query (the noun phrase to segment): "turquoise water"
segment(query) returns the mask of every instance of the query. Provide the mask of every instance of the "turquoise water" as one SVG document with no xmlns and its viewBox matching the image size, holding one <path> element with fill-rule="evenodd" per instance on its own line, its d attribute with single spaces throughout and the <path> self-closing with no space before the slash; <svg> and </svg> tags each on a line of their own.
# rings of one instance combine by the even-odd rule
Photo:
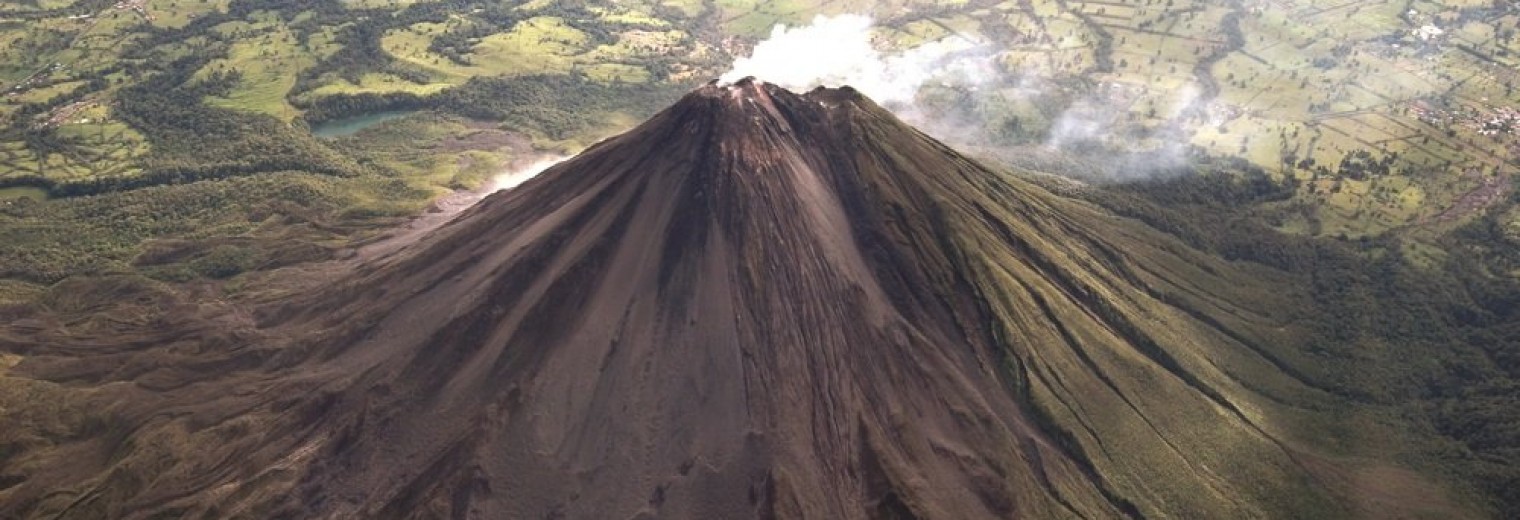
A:
<svg viewBox="0 0 1520 520">
<path fill-rule="evenodd" d="M 40 188 L 28 187 L 13 187 L 11 188 L 0 188 L 0 200 L 9 200 L 21 198 L 30 198 L 37 201 L 43 201 L 48 199 L 48 194 L 46 190 Z"/>
<path fill-rule="evenodd" d="M 390 120 L 401 118 L 416 112 L 415 110 L 398 110 L 377 112 L 327 121 L 312 126 L 311 130 L 314 135 L 321 138 L 330 138 L 350 136 L 365 129 Z"/>
</svg>

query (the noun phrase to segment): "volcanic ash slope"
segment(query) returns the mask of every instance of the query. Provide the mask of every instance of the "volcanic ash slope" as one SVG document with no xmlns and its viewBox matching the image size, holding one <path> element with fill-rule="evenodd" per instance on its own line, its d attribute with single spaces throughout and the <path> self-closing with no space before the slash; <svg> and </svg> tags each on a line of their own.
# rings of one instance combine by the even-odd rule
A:
<svg viewBox="0 0 1520 520">
<path fill-rule="evenodd" d="M 215 516 L 373 518 L 1035 518 L 1337 516 L 1349 512 L 1309 469 L 1279 418 L 1282 399 L 1327 400 L 1294 380 L 1260 352 L 1272 329 L 1238 296 L 1273 294 L 1271 273 L 1249 275 L 1149 230 L 966 159 L 847 88 L 795 94 L 761 82 L 700 88 L 646 123 L 477 206 L 424 240 L 312 296 L 264 309 L 263 332 L 239 345 L 235 371 L 116 395 L 133 439 L 168 438 L 176 448 L 140 464 L 151 444 L 131 442 L 97 464 L 40 470 L 10 492 L 10 511 L 36 514 L 49 508 L 44 489 L 67 478 L 87 479 L 105 516 L 140 517 L 159 512 Z M 32 362 L 33 374 L 59 373 L 68 362 Z"/>
</svg>

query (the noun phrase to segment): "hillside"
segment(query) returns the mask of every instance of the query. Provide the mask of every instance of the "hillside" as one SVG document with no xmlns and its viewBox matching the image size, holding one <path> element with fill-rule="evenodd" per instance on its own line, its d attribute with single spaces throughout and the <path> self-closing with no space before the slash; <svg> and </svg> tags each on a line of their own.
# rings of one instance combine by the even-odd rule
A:
<svg viewBox="0 0 1520 520">
<path fill-rule="evenodd" d="M 8 425 L 0 467 L 0 516 L 148 518 L 156 515 L 228 517 L 808 517 L 812 518 L 1207 517 L 1481 516 L 1485 511 L 1445 477 L 1402 462 L 1435 442 L 1388 405 L 1355 401 L 1321 372 L 1325 345 L 1311 341 L 1315 298 L 1289 273 L 1259 264 L 1229 262 L 1140 223 L 965 158 L 847 88 L 797 94 L 748 79 L 732 86 L 704 86 L 628 133 L 609 139 L 514 190 L 493 195 L 433 233 L 395 254 L 273 274 L 258 302 L 208 302 L 128 283 L 92 282 L 135 307 L 70 301 L 64 291 L 0 329 L 0 348 L 9 353 L 0 405 Z M 1370 369 L 1397 354 L 1363 354 Z"/>
</svg>

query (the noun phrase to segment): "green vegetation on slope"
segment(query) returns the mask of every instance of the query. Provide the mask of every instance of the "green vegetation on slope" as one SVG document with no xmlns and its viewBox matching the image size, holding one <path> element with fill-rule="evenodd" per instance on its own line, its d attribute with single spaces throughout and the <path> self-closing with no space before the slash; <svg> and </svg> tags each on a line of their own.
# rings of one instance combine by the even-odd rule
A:
<svg viewBox="0 0 1520 520">
<path fill-rule="evenodd" d="M 1520 385 L 1520 286 L 1507 273 L 1520 266 L 1520 242 L 1499 223 L 1520 200 L 1513 196 L 1494 211 L 1444 240 L 1452 254 L 1435 263 L 1410 259 L 1408 244 L 1393 237 L 1347 242 L 1283 234 L 1273 228 L 1284 216 L 1302 211 L 1291 198 L 1294 186 L 1283 186 L 1258 170 L 1237 167 L 1208 174 L 1083 191 L 1081 195 L 1107 208 L 1173 234 L 1193 246 L 1234 261 L 1261 264 L 1292 277 L 1274 290 L 1304 290 L 1313 306 L 1280 309 L 1282 323 L 1292 323 L 1302 333 L 1261 350 L 1275 366 L 1316 387 L 1347 399 L 1361 410 L 1383 408 L 1393 414 L 1383 421 L 1405 422 L 1409 445 L 1351 444 L 1351 450 L 1388 450 L 1416 468 L 1460 478 L 1491 498 L 1498 517 L 1520 515 L 1520 427 L 1520 395 L 1512 391 Z M 1271 298 L 1265 294 L 1246 298 Z"/>
<path fill-rule="evenodd" d="M 37 23 L 0 27 L 4 53 L 41 57 L 0 78 L 9 95 L 0 104 L 0 187 L 31 186 L 58 196 L 75 196 L 164 184 L 282 171 L 299 171 L 328 175 L 356 175 L 359 167 L 310 135 L 302 124 L 357 114 L 370 109 L 430 107 L 479 117 L 561 141 L 583 143 L 653 109 L 690 85 L 671 78 L 676 55 L 700 48 L 688 33 L 674 30 L 651 11 L 548 5 L 534 6 L 488 5 L 456 0 L 373 6 L 337 1 L 235 0 L 215 3 L 149 2 L 93 3 L 2 11 Z M 452 102 L 462 98 L 495 98 L 489 111 Z M 540 62 L 538 57 L 563 55 L 564 61 Z M 557 90 L 554 96 L 543 95 L 546 84 Z M 532 106 L 503 108 L 528 101 Z"/>
<path fill-rule="evenodd" d="M 1415 463 L 1475 479 L 1501 498 L 1506 517 L 1518 509 L 1516 403 L 1520 245 L 1520 216 L 1510 179 L 1520 147 L 1504 106 L 1515 103 L 1516 7 L 1498 2 L 1373 1 L 1332 6 L 1314 2 L 947 2 L 645 1 L 602 7 L 542 2 L 483 4 L 461 0 L 152 0 L 141 2 L 40 0 L 8 3 L 0 13 L 0 303 L 31 301 L 69 276 L 122 274 L 167 280 L 238 279 L 239 272 L 325 258 L 345 243 L 419 210 L 445 189 L 476 187 L 509 160 L 539 149 L 570 153 L 632 122 L 712 73 L 776 22 L 805 23 L 813 14 L 874 11 L 887 45 L 907 46 L 959 33 L 993 42 L 998 72 L 1038 88 L 1011 81 L 982 91 L 935 86 L 922 94 L 931 106 L 985 118 L 984 132 L 998 144 L 1044 142 L 1067 108 L 1087 101 L 1112 112 L 1116 141 L 1160 141 L 1183 92 L 1212 96 L 1185 138 L 1201 154 L 1237 156 L 1248 164 L 1204 164 L 1213 174 L 1081 192 L 1098 203 L 1226 258 L 1293 274 L 1284 284 L 1305 288 L 1317 304 L 1280 318 L 1299 325 L 1288 347 L 1263 348 L 1262 355 L 1326 392 L 1419 417 L 1454 444 L 1425 440 Z M 305 125 L 376 110 L 423 110 L 346 139 L 317 140 Z M 1297 234 L 1346 238 L 1342 241 L 1296 239 Z"/>
</svg>

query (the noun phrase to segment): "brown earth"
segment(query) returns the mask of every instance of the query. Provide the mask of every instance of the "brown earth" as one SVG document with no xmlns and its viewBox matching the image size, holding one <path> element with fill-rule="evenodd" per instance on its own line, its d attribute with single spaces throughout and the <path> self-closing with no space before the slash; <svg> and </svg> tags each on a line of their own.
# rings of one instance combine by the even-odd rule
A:
<svg viewBox="0 0 1520 520">
<path fill-rule="evenodd" d="M 0 418 L 18 426 L 0 430 L 0 517 L 141 518 L 826 518 L 1390 517 L 1409 509 L 1396 494 L 1356 501 L 1366 482 L 1323 458 L 1305 459 L 1313 437 L 1300 429 L 1339 410 L 1336 398 L 1296 380 L 1273 346 L 1292 343 L 1294 327 L 1270 309 L 1292 308 L 1298 296 L 1282 275 L 1205 256 L 1158 233 L 969 160 L 907 126 L 849 88 L 797 95 L 760 82 L 703 87 L 628 134 L 610 139 L 513 190 L 487 198 L 418 242 L 346 267 L 344 276 L 259 304 L 197 302 L 127 282 L 97 287 L 103 301 L 66 290 L 0 332 L 0 350 L 21 358 L 0 378 Z M 1410 472 L 1386 472 L 1402 479 L 1397 489 L 1423 488 L 1420 503 L 1443 502 L 1441 487 Z"/>
</svg>

